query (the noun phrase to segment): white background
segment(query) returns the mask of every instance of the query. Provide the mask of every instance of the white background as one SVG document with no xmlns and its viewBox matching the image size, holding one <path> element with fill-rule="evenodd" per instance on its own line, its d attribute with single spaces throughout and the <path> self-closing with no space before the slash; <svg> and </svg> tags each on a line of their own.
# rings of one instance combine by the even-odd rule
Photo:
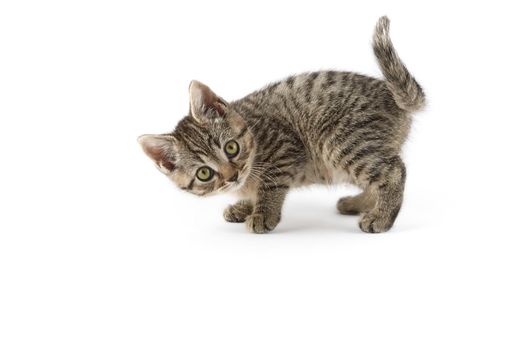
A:
<svg viewBox="0 0 525 350">
<path fill-rule="evenodd" d="M 524 80 L 523 15 L 516 2 L 377 2 L 323 1 L 318 3 L 198 1 L 2 1 L 0 7 L 0 349 L 523 349 L 525 345 L 524 227 L 523 222 Z M 380 76 L 369 44 L 375 23 L 382 14 L 390 15 L 392 40 L 406 64 L 426 90 L 430 107 L 418 114 L 404 152 L 408 170 L 405 205 L 392 232 L 373 236 L 359 232 L 356 218 L 336 215 L 335 200 L 356 190 L 349 188 L 312 188 L 294 191 L 285 204 L 282 221 L 273 234 L 259 235 L 247 233 L 243 225 L 225 223 L 221 213 L 232 197 L 195 198 L 176 189 L 153 165 L 135 141 L 139 134 L 169 132 L 188 109 L 187 84 L 195 78 L 208 84 L 225 99 L 237 99 L 271 81 L 302 71 L 332 68 Z"/>
</svg>

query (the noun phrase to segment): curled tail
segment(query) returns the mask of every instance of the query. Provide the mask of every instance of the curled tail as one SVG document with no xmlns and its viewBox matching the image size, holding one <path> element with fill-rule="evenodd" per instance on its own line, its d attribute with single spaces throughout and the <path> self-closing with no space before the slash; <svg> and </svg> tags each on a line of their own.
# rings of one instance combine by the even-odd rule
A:
<svg viewBox="0 0 525 350">
<path fill-rule="evenodd" d="M 374 52 L 386 81 L 387 87 L 391 92 L 397 105 L 402 109 L 409 112 L 414 112 L 423 108 L 425 104 L 425 96 L 423 90 L 402 62 L 394 48 L 389 35 L 389 20 L 386 16 L 382 16 L 377 22 L 373 40 L 373 48 Z"/>
</svg>

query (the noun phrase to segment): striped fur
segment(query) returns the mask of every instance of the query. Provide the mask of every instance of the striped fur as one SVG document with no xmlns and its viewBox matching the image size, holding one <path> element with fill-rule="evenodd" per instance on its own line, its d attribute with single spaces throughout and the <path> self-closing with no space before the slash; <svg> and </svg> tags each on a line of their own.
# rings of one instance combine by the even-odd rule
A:
<svg viewBox="0 0 525 350">
<path fill-rule="evenodd" d="M 161 135 L 145 135 L 139 139 L 145 151 L 154 160 L 158 167 L 182 189 L 198 195 L 206 195 L 228 191 L 237 193 L 241 200 L 224 211 L 224 218 L 231 222 L 245 222 L 250 231 L 260 233 L 271 231 L 280 221 L 282 205 L 288 191 L 292 188 L 317 183 L 352 183 L 363 189 L 363 193 L 355 197 L 343 197 L 336 206 L 342 214 L 361 214 L 360 227 L 364 232 L 383 232 L 391 228 L 401 207 L 406 174 L 405 167 L 399 155 L 410 128 L 412 113 L 422 109 L 425 99 L 422 89 L 400 60 L 388 35 L 389 20 L 383 16 L 378 22 L 374 36 L 373 49 L 386 80 L 380 80 L 349 72 L 325 71 L 300 74 L 272 84 L 239 100 L 227 103 L 204 84 L 194 81 L 190 86 L 190 114 L 181 121 L 172 133 Z M 200 181 L 196 176 L 197 169 L 205 165 L 214 170 L 215 176 L 209 181 Z M 230 159 L 224 151 L 225 143 L 234 139 L 240 146 L 239 154 Z"/>
</svg>

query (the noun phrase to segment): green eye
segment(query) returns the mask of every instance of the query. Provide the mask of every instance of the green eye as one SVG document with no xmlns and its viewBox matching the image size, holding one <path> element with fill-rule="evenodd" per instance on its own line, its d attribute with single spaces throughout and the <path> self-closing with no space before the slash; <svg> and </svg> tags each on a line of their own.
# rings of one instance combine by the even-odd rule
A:
<svg viewBox="0 0 525 350">
<path fill-rule="evenodd" d="M 210 168 L 206 166 L 205 166 L 198 168 L 196 175 L 199 180 L 204 182 L 208 181 L 212 179 L 214 175 L 214 171 Z"/>
<path fill-rule="evenodd" d="M 224 147 L 224 150 L 228 158 L 232 158 L 236 156 L 239 152 L 239 146 L 237 142 L 233 140 L 231 140 L 226 143 Z"/>
</svg>

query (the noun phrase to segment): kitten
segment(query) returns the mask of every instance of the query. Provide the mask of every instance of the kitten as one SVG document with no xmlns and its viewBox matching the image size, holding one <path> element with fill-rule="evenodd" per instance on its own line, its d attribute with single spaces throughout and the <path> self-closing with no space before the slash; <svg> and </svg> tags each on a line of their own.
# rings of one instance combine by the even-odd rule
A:
<svg viewBox="0 0 525 350">
<path fill-rule="evenodd" d="M 279 223 L 284 199 L 291 188 L 317 183 L 353 183 L 364 191 L 358 195 L 341 198 L 336 205 L 340 213 L 351 215 L 361 214 L 359 225 L 362 231 L 374 233 L 387 231 L 391 228 L 401 207 L 406 173 L 404 164 L 399 155 L 402 145 L 408 134 L 411 122 L 410 114 L 423 108 L 425 101 L 423 90 L 398 57 L 389 37 L 389 19 L 383 16 L 377 23 L 373 40 L 373 49 L 385 79 L 384 81 L 349 72 L 324 71 L 300 74 L 270 85 L 239 100 L 228 103 L 216 94 L 207 86 L 194 80 L 189 86 L 190 104 L 189 115 L 183 118 L 172 133 L 140 136 L 139 141 L 147 155 L 153 159 L 159 169 L 182 189 L 200 196 L 226 192 L 235 192 L 241 200 L 225 209 L 224 218 L 230 222 L 245 222 L 249 231 L 257 233 L 269 232 Z"/>
</svg>

